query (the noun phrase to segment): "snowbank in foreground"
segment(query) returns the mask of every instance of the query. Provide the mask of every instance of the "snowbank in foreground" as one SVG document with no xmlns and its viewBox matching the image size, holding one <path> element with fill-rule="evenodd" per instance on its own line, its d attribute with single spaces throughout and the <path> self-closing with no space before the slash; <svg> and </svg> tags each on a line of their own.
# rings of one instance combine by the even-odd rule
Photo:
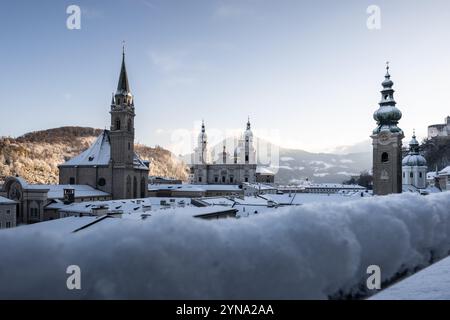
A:
<svg viewBox="0 0 450 320">
<path fill-rule="evenodd" d="M 20 228 L 0 232 L 0 298 L 187 298 L 234 299 L 245 298 L 260 299 L 271 298 L 318 299 L 360 293 L 360 287 L 366 283 L 366 266 L 375 264 L 381 267 L 383 281 L 392 278 L 399 272 L 427 265 L 434 258 L 446 256 L 450 249 L 450 192 L 425 196 L 409 194 L 369 198 L 343 203 L 326 203 L 287 208 L 245 219 L 208 221 L 178 215 L 156 215 L 143 221 L 127 219 L 109 219 L 108 223 L 101 223 L 73 234 L 44 231 L 46 227 Z M 69 291 L 66 287 L 66 267 L 73 264 L 81 266 L 82 291 Z"/>
<path fill-rule="evenodd" d="M 370 299 L 377 300 L 450 300 L 450 258 L 446 258 L 400 282 L 375 295 Z"/>
</svg>

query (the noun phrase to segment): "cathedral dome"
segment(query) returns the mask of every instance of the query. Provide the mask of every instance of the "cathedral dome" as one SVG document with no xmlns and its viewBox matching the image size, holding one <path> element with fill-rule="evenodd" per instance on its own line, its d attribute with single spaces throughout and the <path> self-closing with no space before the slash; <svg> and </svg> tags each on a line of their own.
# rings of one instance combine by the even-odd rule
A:
<svg viewBox="0 0 450 320">
<path fill-rule="evenodd" d="M 405 157 L 402 161 L 402 166 L 426 166 L 427 164 L 426 160 L 422 155 L 418 154 L 410 154 L 406 156 Z"/>
</svg>

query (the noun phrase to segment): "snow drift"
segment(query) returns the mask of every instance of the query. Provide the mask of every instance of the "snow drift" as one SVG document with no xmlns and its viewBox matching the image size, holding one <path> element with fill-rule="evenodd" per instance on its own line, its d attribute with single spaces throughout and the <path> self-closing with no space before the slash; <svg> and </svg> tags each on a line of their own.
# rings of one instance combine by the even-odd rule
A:
<svg viewBox="0 0 450 320">
<path fill-rule="evenodd" d="M 155 215 L 145 220 L 113 219 L 75 233 L 45 231 L 52 222 L 0 232 L 0 298 L 62 298 L 87 299 L 91 298 L 178 299 L 315 299 L 338 298 L 370 293 L 365 291 L 367 266 L 375 264 L 381 267 L 382 281 L 387 281 L 402 273 L 414 270 L 448 254 L 450 249 L 450 192 L 425 196 L 406 194 L 369 198 L 341 203 L 321 203 L 285 208 L 247 218 L 207 221 L 173 214 Z M 66 286 L 66 267 L 74 264 L 81 267 L 81 290 L 69 291 Z"/>
</svg>

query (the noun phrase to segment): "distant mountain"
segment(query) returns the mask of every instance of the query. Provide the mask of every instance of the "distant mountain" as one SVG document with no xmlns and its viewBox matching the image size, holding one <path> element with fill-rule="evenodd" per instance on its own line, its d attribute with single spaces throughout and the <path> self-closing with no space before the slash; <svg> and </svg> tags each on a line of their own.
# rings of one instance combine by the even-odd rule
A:
<svg viewBox="0 0 450 320">
<path fill-rule="evenodd" d="M 73 157 L 88 148 L 102 131 L 101 129 L 97 129 L 85 127 L 62 127 L 46 130 L 33 132 L 25 134 L 17 138 L 5 137 L 0 137 L 0 178 L 3 177 L 17 174 L 30 183 L 58 183 L 58 170 L 57 165 Z M 135 145 L 135 151 L 143 160 L 150 160 L 151 164 L 150 169 L 150 175 L 158 175 L 180 179 L 187 180 L 187 168 L 185 164 L 181 162 L 169 151 L 157 146 L 153 148 L 143 145 Z"/>
<path fill-rule="evenodd" d="M 279 153 L 280 154 L 278 170 L 276 177 L 276 182 L 283 184 L 291 183 L 308 178 L 308 180 L 320 183 L 324 182 L 337 183 L 341 183 L 353 175 L 358 175 L 362 171 L 371 169 L 372 165 L 372 156 L 371 152 L 366 152 L 343 154 L 321 153 L 312 153 L 305 151 L 280 148 Z"/>
<path fill-rule="evenodd" d="M 372 150 L 372 144 L 371 140 L 367 139 L 360 142 L 356 143 L 352 145 L 339 146 L 332 148 L 334 149 L 329 150 L 329 153 L 340 154 L 360 153 L 364 153 L 371 152 Z"/>
</svg>

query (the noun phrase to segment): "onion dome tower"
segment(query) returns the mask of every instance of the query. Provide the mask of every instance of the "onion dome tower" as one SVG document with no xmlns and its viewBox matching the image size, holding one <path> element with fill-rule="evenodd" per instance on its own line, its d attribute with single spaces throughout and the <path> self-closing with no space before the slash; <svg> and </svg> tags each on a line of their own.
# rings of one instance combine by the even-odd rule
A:
<svg viewBox="0 0 450 320">
<path fill-rule="evenodd" d="M 375 195 L 385 195 L 393 193 L 402 193 L 402 167 L 401 163 L 402 159 L 401 148 L 404 135 L 403 131 L 398 127 L 398 123 L 402 116 L 401 112 L 396 106 L 396 102 L 394 99 L 394 89 L 392 88 L 394 84 L 389 73 L 389 65 L 387 62 L 385 79 L 382 83 L 381 98 L 378 109 L 374 112 L 373 117 L 377 123 L 377 127 L 373 131 L 371 137 L 373 141 L 373 190 Z"/>
</svg>

